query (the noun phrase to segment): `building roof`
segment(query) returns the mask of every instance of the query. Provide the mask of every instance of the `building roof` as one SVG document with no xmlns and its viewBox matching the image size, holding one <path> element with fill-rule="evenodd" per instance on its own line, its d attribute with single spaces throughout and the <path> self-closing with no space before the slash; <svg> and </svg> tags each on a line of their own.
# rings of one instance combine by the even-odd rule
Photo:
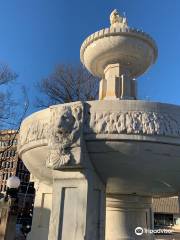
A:
<svg viewBox="0 0 180 240">
<path fill-rule="evenodd" d="M 180 212 L 178 197 L 169 197 L 165 198 L 153 198 L 153 203 L 152 208 L 153 212 L 162 213 L 168 213 L 179 214 Z"/>
</svg>

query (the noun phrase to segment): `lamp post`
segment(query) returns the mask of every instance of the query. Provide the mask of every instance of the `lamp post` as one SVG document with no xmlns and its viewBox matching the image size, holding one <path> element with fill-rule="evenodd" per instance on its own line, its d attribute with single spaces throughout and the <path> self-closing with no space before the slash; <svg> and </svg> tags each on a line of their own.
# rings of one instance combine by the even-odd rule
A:
<svg viewBox="0 0 180 240">
<path fill-rule="evenodd" d="M 20 180 L 19 178 L 15 176 L 11 176 L 9 179 L 8 177 L 7 184 L 6 198 L 10 200 L 11 201 L 16 201 L 17 199 L 18 187 L 19 189 L 20 184 Z"/>
<path fill-rule="evenodd" d="M 18 193 L 18 189 L 20 185 L 20 180 L 19 178 L 15 176 L 11 176 L 7 181 L 7 189 L 6 193 L 1 199 L 1 203 L 2 208 L 6 208 L 6 212 L 4 215 L 4 229 L 1 231 L 4 233 L 3 240 L 13 240 L 15 239 L 16 231 L 16 223 L 18 207 L 18 199 L 17 195 Z"/>
<path fill-rule="evenodd" d="M 16 176 L 10 176 L 12 177 L 8 178 L 7 183 L 7 187 L 10 189 L 18 189 L 20 185 L 20 179 Z"/>
</svg>

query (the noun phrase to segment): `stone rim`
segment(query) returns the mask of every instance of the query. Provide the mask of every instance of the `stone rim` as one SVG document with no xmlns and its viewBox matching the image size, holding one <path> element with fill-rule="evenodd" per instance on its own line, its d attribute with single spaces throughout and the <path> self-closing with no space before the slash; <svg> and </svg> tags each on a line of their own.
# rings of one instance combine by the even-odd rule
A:
<svg viewBox="0 0 180 240">
<path fill-rule="evenodd" d="M 154 64 L 158 56 L 158 49 L 155 40 L 148 34 L 142 31 L 132 28 L 124 28 L 126 29 L 118 28 L 104 28 L 99 31 L 95 32 L 85 39 L 81 46 L 80 53 L 80 58 L 82 63 L 84 64 L 84 53 L 87 47 L 97 40 L 107 37 L 114 36 L 120 36 L 135 37 L 140 39 L 144 41 L 150 45 L 150 46 L 154 51 L 154 58 L 153 62 Z"/>
</svg>

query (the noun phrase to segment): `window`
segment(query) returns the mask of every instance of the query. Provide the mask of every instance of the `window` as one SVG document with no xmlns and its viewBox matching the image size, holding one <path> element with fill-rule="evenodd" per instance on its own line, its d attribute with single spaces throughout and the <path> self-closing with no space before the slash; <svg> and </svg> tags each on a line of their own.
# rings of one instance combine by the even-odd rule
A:
<svg viewBox="0 0 180 240">
<path fill-rule="evenodd" d="M 4 153 L 4 157 L 7 157 L 8 153 L 6 150 Z"/>
<path fill-rule="evenodd" d="M 15 156 L 16 152 L 15 150 L 11 150 L 10 155 L 11 157 Z"/>
<path fill-rule="evenodd" d="M 10 162 L 6 162 L 6 168 L 9 168 L 10 166 Z"/>
<path fill-rule="evenodd" d="M 157 228 L 168 226 L 170 226 L 174 225 L 173 214 L 159 213 L 155 213 L 154 216 L 154 227 Z"/>
</svg>

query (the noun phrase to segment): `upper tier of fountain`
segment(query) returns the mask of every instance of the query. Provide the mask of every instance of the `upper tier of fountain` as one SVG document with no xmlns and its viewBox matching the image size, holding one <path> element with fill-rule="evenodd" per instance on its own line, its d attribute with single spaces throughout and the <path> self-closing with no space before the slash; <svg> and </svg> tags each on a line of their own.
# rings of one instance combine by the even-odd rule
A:
<svg viewBox="0 0 180 240">
<path fill-rule="evenodd" d="M 155 41 L 147 34 L 142 31 L 128 27 L 127 19 L 121 16 L 115 9 L 110 16 L 110 20 L 111 26 L 91 34 L 83 43 L 80 50 L 80 55 L 81 61 L 92 74 L 103 79 L 100 84 L 99 99 L 137 99 L 136 92 L 135 82 L 131 81 L 145 72 L 157 59 L 158 51 Z"/>
</svg>

